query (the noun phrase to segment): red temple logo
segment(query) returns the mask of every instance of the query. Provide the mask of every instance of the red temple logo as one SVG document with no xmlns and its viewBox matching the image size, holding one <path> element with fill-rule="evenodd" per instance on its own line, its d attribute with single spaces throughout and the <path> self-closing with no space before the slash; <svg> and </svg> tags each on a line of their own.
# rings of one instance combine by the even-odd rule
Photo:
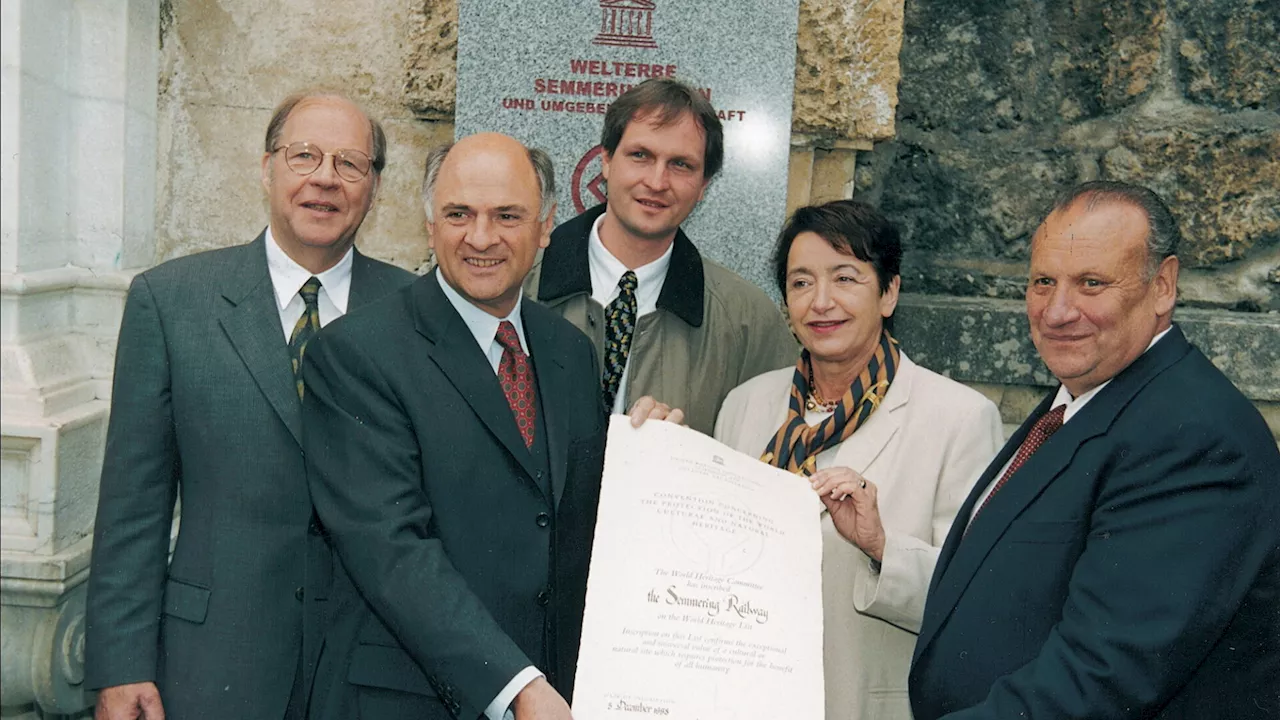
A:
<svg viewBox="0 0 1280 720">
<path fill-rule="evenodd" d="M 653 0 L 599 0 L 602 15 L 600 31 L 591 43 L 598 45 L 643 48 L 658 48 L 652 36 L 653 14 L 655 7 Z"/>
</svg>

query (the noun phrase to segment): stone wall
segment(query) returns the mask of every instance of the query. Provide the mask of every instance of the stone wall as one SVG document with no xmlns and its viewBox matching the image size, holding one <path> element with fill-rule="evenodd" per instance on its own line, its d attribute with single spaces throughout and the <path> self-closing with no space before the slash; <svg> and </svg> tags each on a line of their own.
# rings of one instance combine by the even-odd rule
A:
<svg viewBox="0 0 1280 720">
<path fill-rule="evenodd" d="M 1030 235 L 1053 195 L 1075 182 L 1097 178 L 1127 180 L 1150 185 L 1170 203 L 1184 230 L 1182 300 L 1187 305 L 1258 312 L 1280 310 L 1280 42 L 1280 4 L 1260 0 L 1004 1 L 911 0 L 907 2 L 897 138 L 858 158 L 856 193 L 874 200 L 905 226 L 910 267 L 904 284 L 914 292 L 966 296 L 1020 298 Z"/>
<path fill-rule="evenodd" d="M 1031 234 L 1055 195 L 1076 182 L 1097 178 L 1133 181 L 1151 186 L 1170 203 L 1184 232 L 1178 318 L 1190 336 L 1256 403 L 1280 438 L 1280 205 L 1280 4 L 1254 0 L 1070 0 L 1061 3 L 1044 0 L 907 0 L 896 137 L 857 156 L 853 193 L 878 205 L 903 225 L 906 249 L 904 288 L 910 293 L 898 331 L 924 364 L 982 388 L 1000 404 L 1007 423 L 1019 422 L 1052 381 L 1028 341 L 1022 303 Z"/>
</svg>

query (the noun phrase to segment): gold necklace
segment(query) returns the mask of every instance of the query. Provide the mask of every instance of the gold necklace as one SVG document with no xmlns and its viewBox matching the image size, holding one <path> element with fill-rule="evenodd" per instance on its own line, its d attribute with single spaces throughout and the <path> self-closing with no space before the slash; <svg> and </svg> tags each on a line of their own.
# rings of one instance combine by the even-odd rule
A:
<svg viewBox="0 0 1280 720">
<path fill-rule="evenodd" d="M 841 400 L 827 401 L 822 399 L 818 392 L 814 378 L 812 362 L 808 369 L 808 382 L 810 391 L 805 404 L 807 411 L 814 412 L 820 409 L 825 412 L 833 412 L 838 406 Z"/>
</svg>

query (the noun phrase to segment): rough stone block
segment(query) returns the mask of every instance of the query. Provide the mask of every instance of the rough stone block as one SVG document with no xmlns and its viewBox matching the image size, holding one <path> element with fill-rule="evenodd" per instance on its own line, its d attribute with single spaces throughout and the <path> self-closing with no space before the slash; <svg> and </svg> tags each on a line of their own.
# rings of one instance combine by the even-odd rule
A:
<svg viewBox="0 0 1280 720">
<path fill-rule="evenodd" d="M 809 202 L 814 205 L 852 197 L 852 182 L 857 152 L 849 150 L 834 149 L 832 150 L 815 150 Z"/>
<path fill-rule="evenodd" d="M 952 2 L 948 0 L 923 0 L 906 4 L 906 37 L 901 56 L 902 72 L 900 120 L 927 129 L 934 127 L 972 128 L 984 133 L 1026 124 L 1043 125 L 1094 117 L 1130 104 L 1150 92 L 1160 65 L 1160 37 L 1166 22 L 1162 0 L 1136 0 L 1127 4 L 1095 0 L 1045 3 L 1036 0 Z"/>
<path fill-rule="evenodd" d="M 898 58 L 903 39 L 903 0 L 802 0 L 799 9 L 793 131 L 844 138 L 888 139 L 893 136 L 898 84 L 900 73 Z"/>
<path fill-rule="evenodd" d="M 456 0 L 417 0 L 407 18 L 409 33 L 404 75 L 404 99 L 408 108 L 421 117 L 429 119 L 452 119 L 455 105 L 458 10 Z"/>
<path fill-rule="evenodd" d="M 1183 35 L 1177 48 L 1179 78 L 1191 100 L 1229 109 L 1256 108 L 1280 111 L 1280 15 L 1280 4 L 1270 0 L 1171 0 L 1170 6 Z"/>
<path fill-rule="evenodd" d="M 1039 358 L 1030 337 L 1024 304 L 999 300 L 962 300 L 903 294 L 895 318 L 895 333 L 913 360 L 926 367 L 963 382 L 990 383 L 1048 387 L 1058 383 Z M 1270 315 L 1179 309 L 1174 317 L 1191 342 L 1200 348 L 1252 401 L 1280 402 L 1280 387 L 1274 380 L 1280 376 L 1280 318 Z"/>
<path fill-rule="evenodd" d="M 1103 176 L 1148 185 L 1168 202 L 1180 224 L 1184 240 L 1179 254 L 1185 266 L 1208 266 L 1248 258 L 1253 251 L 1280 243 L 1280 129 L 1247 130 L 1228 128 L 1203 130 L 1185 128 L 1123 131 L 1119 145 L 1103 157 Z"/>
<path fill-rule="evenodd" d="M 811 149 L 797 148 L 793 147 L 790 152 L 788 168 L 787 211 L 788 217 L 795 209 L 809 204 L 815 151 Z"/>
<path fill-rule="evenodd" d="M 1078 178 L 1077 161 L 1073 152 L 1024 130 L 999 136 L 976 133 L 925 132 L 904 128 L 899 142 L 881 144 L 871 153 L 859 154 L 859 182 L 879 186 L 882 210 L 902 227 L 907 256 L 929 254 L 1000 259 L 1026 259 L 1030 235 L 1058 192 Z"/>
</svg>

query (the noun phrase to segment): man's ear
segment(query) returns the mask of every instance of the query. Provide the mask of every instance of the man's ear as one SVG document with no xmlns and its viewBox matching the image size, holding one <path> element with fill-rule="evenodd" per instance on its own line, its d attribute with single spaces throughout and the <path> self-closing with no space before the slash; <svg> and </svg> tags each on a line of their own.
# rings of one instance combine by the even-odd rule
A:
<svg viewBox="0 0 1280 720">
<path fill-rule="evenodd" d="M 262 171 L 261 176 L 262 183 L 265 190 L 269 191 L 271 186 L 271 168 L 269 164 L 272 156 L 272 153 L 264 153 L 262 159 L 261 167 Z"/>
<path fill-rule="evenodd" d="M 557 208 L 557 204 L 553 203 L 545 220 L 541 222 L 541 235 L 539 241 L 539 247 L 544 248 L 548 247 L 550 243 L 550 234 L 554 227 Z"/>
<path fill-rule="evenodd" d="M 1155 308 L 1158 315 L 1163 317 L 1171 314 L 1176 303 L 1177 291 L 1177 283 L 1180 266 L 1177 256 L 1170 256 L 1161 261 L 1156 274 L 1152 281 L 1155 294 Z"/>
</svg>

